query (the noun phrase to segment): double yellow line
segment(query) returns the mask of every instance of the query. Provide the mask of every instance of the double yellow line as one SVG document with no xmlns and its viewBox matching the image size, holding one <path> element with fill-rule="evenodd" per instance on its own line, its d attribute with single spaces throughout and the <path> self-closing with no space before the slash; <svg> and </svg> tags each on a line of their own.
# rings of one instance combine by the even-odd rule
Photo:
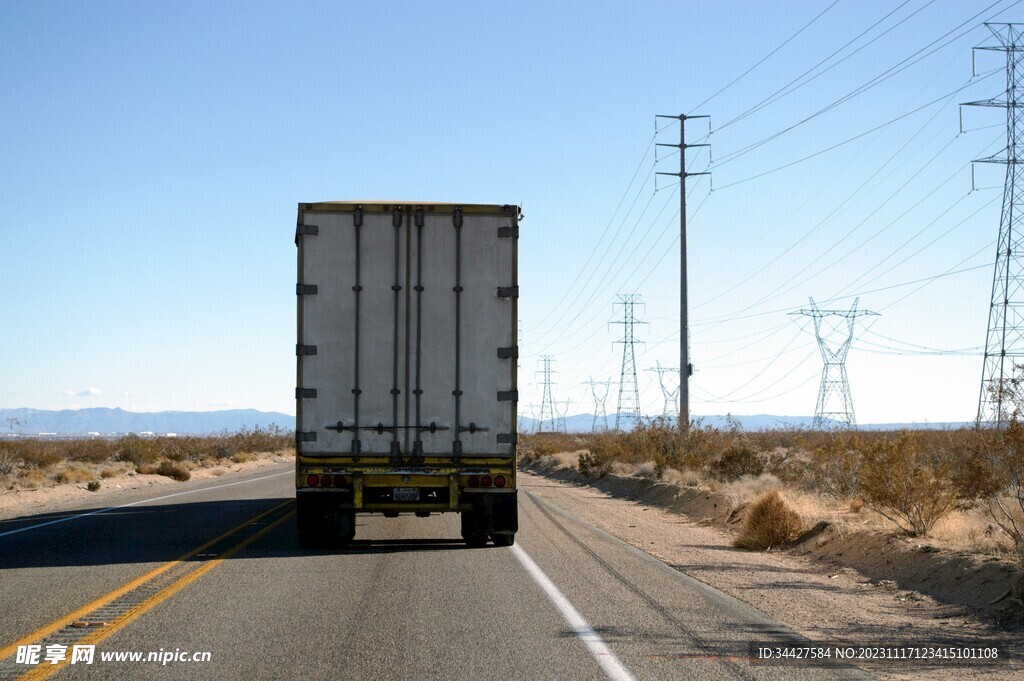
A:
<svg viewBox="0 0 1024 681">
<path fill-rule="evenodd" d="M 19 646 L 39 643 L 43 639 L 166 572 L 278 511 L 293 502 L 289 500 L 251 518 L 187 553 L 135 579 L 0 649 L 0 661 L 15 653 Z M 225 551 L 216 558 L 187 573 L 101 628 L 76 641 L 74 645 L 87 645 L 99 643 L 112 635 L 140 616 L 213 569 L 293 516 L 296 510 L 292 509 L 284 515 Z M 68 658 L 57 664 L 39 664 L 20 677 L 19 681 L 45 679 L 69 663 L 70 652 Z"/>
</svg>

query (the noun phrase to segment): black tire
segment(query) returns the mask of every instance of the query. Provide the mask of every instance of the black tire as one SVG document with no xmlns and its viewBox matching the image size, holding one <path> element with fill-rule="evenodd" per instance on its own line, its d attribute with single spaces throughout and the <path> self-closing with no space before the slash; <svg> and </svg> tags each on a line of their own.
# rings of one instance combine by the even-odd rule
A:
<svg viewBox="0 0 1024 681">
<path fill-rule="evenodd" d="M 479 513 L 475 512 L 464 511 L 460 515 L 462 537 L 469 547 L 474 548 L 480 548 L 487 544 L 488 534 L 482 531 L 480 527 L 482 518 Z"/>
<path fill-rule="evenodd" d="M 322 548 L 324 535 L 321 529 L 320 519 L 308 509 L 305 509 L 300 506 L 296 513 L 296 522 L 299 545 L 303 548 L 310 549 Z"/>
<path fill-rule="evenodd" d="M 515 541 L 515 534 L 509 533 L 507 534 L 497 534 L 491 535 L 491 539 L 496 547 L 509 547 L 514 545 Z"/>
<path fill-rule="evenodd" d="M 310 503 L 303 499 L 297 504 L 296 515 L 297 530 L 300 547 L 312 549 L 319 549 L 348 546 L 355 537 L 355 512 L 317 503 Z"/>
</svg>

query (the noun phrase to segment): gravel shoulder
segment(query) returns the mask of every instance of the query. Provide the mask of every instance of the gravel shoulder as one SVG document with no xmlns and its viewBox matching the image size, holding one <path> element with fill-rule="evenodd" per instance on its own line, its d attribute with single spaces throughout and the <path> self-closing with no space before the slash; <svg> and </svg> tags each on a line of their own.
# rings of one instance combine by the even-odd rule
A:
<svg viewBox="0 0 1024 681">
<path fill-rule="evenodd" d="M 732 547 L 733 534 L 723 527 L 705 524 L 656 504 L 612 494 L 580 482 L 569 482 L 521 469 L 517 483 L 524 493 L 536 496 L 638 548 L 694 578 L 743 601 L 812 640 L 845 646 L 913 646 L 998 647 L 1002 659 L 995 663 L 955 667 L 934 663 L 922 666 L 904 662 L 878 662 L 862 666 L 882 678 L 904 679 L 915 678 L 954 679 L 965 678 L 1024 679 L 1024 647 L 1020 629 L 1006 629 L 968 605 L 944 602 L 918 591 L 901 588 L 896 581 L 868 577 L 855 569 L 791 551 L 750 552 Z"/>
</svg>

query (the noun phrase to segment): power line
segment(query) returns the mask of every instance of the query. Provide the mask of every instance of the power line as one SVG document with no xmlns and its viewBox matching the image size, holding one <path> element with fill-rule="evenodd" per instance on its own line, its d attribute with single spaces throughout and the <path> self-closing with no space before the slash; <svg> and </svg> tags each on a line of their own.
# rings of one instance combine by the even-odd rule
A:
<svg viewBox="0 0 1024 681">
<path fill-rule="evenodd" d="M 910 0 L 905 1 L 838 49 L 803 73 L 769 96 L 719 127 L 718 131 L 724 129 L 740 121 L 811 81 L 809 80 L 786 92 L 786 90 L 830 60 L 879 25 L 906 5 Z M 835 63 L 830 69 L 842 62 Z"/>
<path fill-rule="evenodd" d="M 836 0 L 823 10 L 791 36 L 752 66 L 745 71 L 702 102 L 692 109 L 697 110 L 702 108 L 706 104 L 731 87 L 758 67 L 797 37 L 805 30 L 816 22 L 837 4 L 840 0 Z"/>
</svg>

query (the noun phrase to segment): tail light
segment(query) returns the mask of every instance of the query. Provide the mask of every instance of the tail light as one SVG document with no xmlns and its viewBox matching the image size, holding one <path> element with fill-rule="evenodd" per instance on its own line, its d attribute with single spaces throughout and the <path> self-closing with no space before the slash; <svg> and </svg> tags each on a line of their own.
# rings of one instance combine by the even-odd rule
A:
<svg viewBox="0 0 1024 681">
<path fill-rule="evenodd" d="M 467 487 L 475 487 L 479 486 L 480 482 L 479 477 L 474 475 L 469 477 L 467 483 Z"/>
<path fill-rule="evenodd" d="M 506 478 L 502 475 L 496 475 L 493 481 L 495 487 L 505 487 L 506 483 Z"/>
<path fill-rule="evenodd" d="M 315 474 L 307 476 L 307 484 L 312 487 L 318 486 L 319 482 L 319 476 Z"/>
<path fill-rule="evenodd" d="M 328 487 L 333 485 L 333 476 L 328 474 L 324 474 L 321 478 L 320 486 L 324 487 Z"/>
<path fill-rule="evenodd" d="M 481 477 L 480 482 L 481 487 L 488 488 L 492 486 L 492 481 L 491 476 L 485 475 Z"/>
</svg>

